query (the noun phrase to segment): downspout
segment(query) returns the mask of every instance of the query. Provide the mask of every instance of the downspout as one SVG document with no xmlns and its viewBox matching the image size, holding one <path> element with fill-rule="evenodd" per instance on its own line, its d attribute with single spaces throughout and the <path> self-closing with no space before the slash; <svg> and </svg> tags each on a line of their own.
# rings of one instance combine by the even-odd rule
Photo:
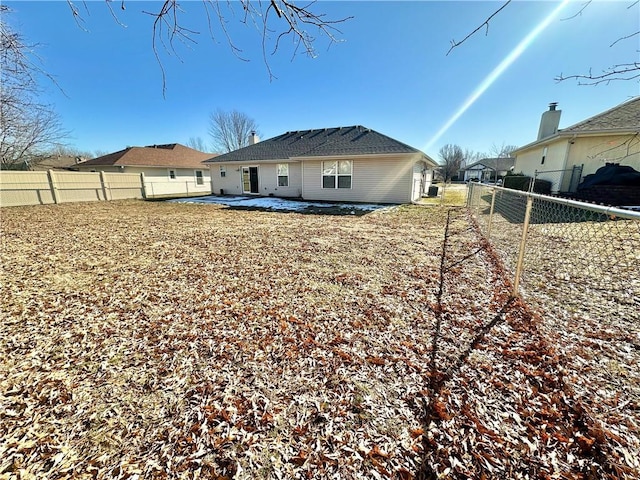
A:
<svg viewBox="0 0 640 480">
<path fill-rule="evenodd" d="M 575 142 L 576 135 L 574 134 L 568 141 L 566 149 L 562 168 L 563 170 L 567 170 L 567 164 L 568 162 L 571 145 Z"/>
<path fill-rule="evenodd" d="M 301 176 L 301 199 L 304 199 L 304 191 L 305 181 L 304 174 L 305 162 L 302 160 L 300 160 Z"/>
<path fill-rule="evenodd" d="M 561 178 L 559 186 L 559 191 L 563 191 L 563 187 L 565 183 L 565 177 L 567 169 L 567 166 L 570 154 L 571 146 L 575 141 L 576 136 L 575 134 L 569 139 L 568 139 L 564 158 L 562 167 Z"/>
</svg>

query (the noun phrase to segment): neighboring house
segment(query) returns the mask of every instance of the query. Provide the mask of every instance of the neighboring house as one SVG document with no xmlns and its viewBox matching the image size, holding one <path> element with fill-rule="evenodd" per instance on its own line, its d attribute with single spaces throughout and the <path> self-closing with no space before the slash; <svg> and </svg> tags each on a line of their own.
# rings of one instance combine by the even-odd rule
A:
<svg viewBox="0 0 640 480">
<path fill-rule="evenodd" d="M 507 157 L 509 158 L 486 158 L 471 164 L 460 170 L 464 173 L 463 181 L 468 181 L 475 179 L 482 182 L 495 182 L 497 179 L 502 178 L 514 167 L 515 162 L 515 158 Z"/>
<path fill-rule="evenodd" d="M 208 166 L 203 164 L 204 160 L 212 158 L 212 154 L 203 152 L 179 144 L 156 145 L 144 147 L 129 147 L 123 150 L 82 162 L 74 166 L 73 170 L 85 172 L 90 171 L 116 172 L 141 174 L 144 179 L 145 194 L 147 198 L 167 197 L 179 195 L 206 195 L 211 193 L 211 182 Z"/>
<path fill-rule="evenodd" d="M 561 111 L 556 109 L 556 103 L 550 104 L 550 108 L 542 116 L 537 140 L 516 150 L 513 154 L 516 158 L 514 172 L 542 179 L 552 182 L 551 192 L 575 192 L 583 178 L 609 163 L 614 163 L 630 166 L 640 171 L 640 96 L 611 109 L 564 129 L 558 129 Z"/>
<path fill-rule="evenodd" d="M 399 141 L 362 126 L 293 131 L 254 144 L 255 136 L 250 137 L 250 146 L 207 160 L 206 164 L 210 165 L 213 194 L 246 194 L 283 197 L 297 197 L 309 200 L 385 203 L 408 203 L 419 198 L 428 190 L 436 163 L 424 153 Z"/>
</svg>

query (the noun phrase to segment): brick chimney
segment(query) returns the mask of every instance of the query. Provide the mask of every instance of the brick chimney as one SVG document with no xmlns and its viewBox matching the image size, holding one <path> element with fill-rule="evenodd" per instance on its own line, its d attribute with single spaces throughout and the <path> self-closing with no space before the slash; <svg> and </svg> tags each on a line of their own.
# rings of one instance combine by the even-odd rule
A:
<svg viewBox="0 0 640 480">
<path fill-rule="evenodd" d="M 543 139 L 553 135 L 557 133 L 561 114 L 561 110 L 556 110 L 557 102 L 549 103 L 549 110 L 544 112 L 542 115 L 537 140 Z"/>
<path fill-rule="evenodd" d="M 251 131 L 249 137 L 248 143 L 249 145 L 253 145 L 259 142 L 260 141 L 258 136 L 255 131 Z"/>
</svg>

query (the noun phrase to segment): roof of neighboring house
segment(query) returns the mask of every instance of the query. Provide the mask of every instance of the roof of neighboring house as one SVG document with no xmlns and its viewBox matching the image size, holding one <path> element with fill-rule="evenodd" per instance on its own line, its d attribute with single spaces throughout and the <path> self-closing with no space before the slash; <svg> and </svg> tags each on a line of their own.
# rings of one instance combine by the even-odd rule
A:
<svg viewBox="0 0 640 480">
<path fill-rule="evenodd" d="M 640 96 L 624 103 L 569 127 L 559 130 L 565 133 L 577 133 L 610 130 L 640 130 Z"/>
<path fill-rule="evenodd" d="M 65 155 L 52 155 L 50 156 L 36 159 L 28 164 L 28 170 L 35 171 L 58 170 L 67 170 L 71 167 L 73 167 L 80 162 L 80 157 Z"/>
<path fill-rule="evenodd" d="M 502 171 L 509 170 L 515 163 L 515 158 L 511 157 L 504 157 L 500 158 L 488 158 L 482 159 L 474 163 L 469 165 L 461 170 L 468 170 L 473 169 L 477 166 L 484 166 L 489 169 L 497 171 Z"/>
<path fill-rule="evenodd" d="M 557 133 L 548 137 L 535 141 L 521 147 L 514 152 L 520 152 L 535 146 L 548 143 L 563 137 L 569 137 L 585 135 L 596 135 L 640 133 L 640 96 L 639 96 L 580 122 L 566 128 L 559 129 Z"/>
<path fill-rule="evenodd" d="M 141 147 L 131 147 L 77 164 L 76 167 L 93 166 L 144 166 L 185 168 L 196 167 L 203 167 L 202 163 L 204 160 L 212 158 L 214 154 L 202 152 L 185 146 L 180 144 L 174 143 L 175 144 L 156 145 Z"/>
<path fill-rule="evenodd" d="M 209 159 L 207 163 L 260 161 L 299 158 L 307 158 L 332 156 L 417 153 L 426 160 L 436 165 L 434 161 L 425 154 L 417 149 L 399 141 L 363 126 L 348 126 L 331 128 L 291 131 L 246 147 Z"/>
</svg>

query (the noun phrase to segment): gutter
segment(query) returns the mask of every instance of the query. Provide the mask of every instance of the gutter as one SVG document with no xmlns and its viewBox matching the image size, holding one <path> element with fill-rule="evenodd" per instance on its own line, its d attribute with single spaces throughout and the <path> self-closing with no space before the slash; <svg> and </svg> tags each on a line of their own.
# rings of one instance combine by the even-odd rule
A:
<svg viewBox="0 0 640 480">
<path fill-rule="evenodd" d="M 524 146 L 512 152 L 512 155 L 516 155 L 533 148 L 546 145 L 560 139 L 568 137 L 574 139 L 578 137 L 586 137 L 625 134 L 636 134 L 640 133 L 640 126 L 636 130 L 627 128 L 621 129 L 609 129 L 586 131 L 560 131 L 553 135 L 540 140 L 535 141 Z"/>
</svg>

